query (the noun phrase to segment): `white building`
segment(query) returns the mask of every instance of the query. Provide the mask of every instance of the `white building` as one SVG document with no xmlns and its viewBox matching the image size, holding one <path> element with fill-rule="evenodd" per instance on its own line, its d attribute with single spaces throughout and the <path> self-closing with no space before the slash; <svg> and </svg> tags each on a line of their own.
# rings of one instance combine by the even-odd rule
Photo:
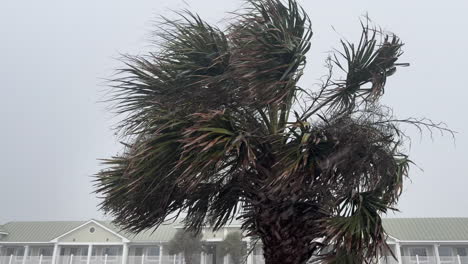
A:
<svg viewBox="0 0 468 264">
<path fill-rule="evenodd" d="M 184 264 L 183 255 L 169 255 L 165 246 L 181 226 L 177 224 L 163 225 L 156 229 L 150 230 L 136 234 L 124 232 L 109 222 L 104 221 L 88 220 L 90 221 L 24 222 L 11 222 L 0 226 L 0 264 Z M 388 243 L 397 256 L 397 261 L 391 257 L 381 257 L 380 264 L 468 264 L 468 218 L 394 218 L 384 220 L 384 225 L 389 235 Z M 216 232 L 207 229 L 203 230 L 203 243 L 212 244 L 216 249 L 216 243 L 222 241 L 227 233 L 241 230 L 239 224 L 231 224 Z M 229 258 L 216 253 L 209 255 L 203 252 L 200 256 L 200 264 L 229 264 Z M 263 264 L 263 259 L 260 248 L 254 250 L 247 258 L 248 264 Z"/>
</svg>

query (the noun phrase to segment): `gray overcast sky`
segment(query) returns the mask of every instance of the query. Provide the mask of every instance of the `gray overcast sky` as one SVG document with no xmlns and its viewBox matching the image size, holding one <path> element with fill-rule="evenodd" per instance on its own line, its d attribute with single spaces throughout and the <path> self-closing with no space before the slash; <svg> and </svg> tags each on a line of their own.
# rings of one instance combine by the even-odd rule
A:
<svg viewBox="0 0 468 264">
<path fill-rule="evenodd" d="M 23 1 L 0 0 L 0 77 L 1 83 L 0 128 L 0 223 L 15 220 L 79 220 L 104 217 L 97 209 L 98 200 L 92 193 L 91 176 L 100 168 L 98 158 L 106 158 L 121 149 L 110 127 L 116 122 L 105 110 L 105 105 L 97 103 L 103 96 L 102 78 L 108 77 L 119 64 L 115 59 L 121 53 L 141 53 L 150 48 L 147 41 L 153 20 L 159 15 L 171 15 L 168 10 L 188 7 L 210 22 L 218 22 L 225 16 L 225 12 L 235 10 L 243 3 L 239 0 L 145 0 L 134 1 L 106 0 L 65 1 L 61 0 Z M 413 64 L 408 68 L 403 68 L 388 81 L 385 102 L 393 107 L 400 117 L 412 116 L 429 117 L 437 121 L 444 121 L 459 132 L 455 146 L 450 136 L 421 139 L 415 130 L 408 130 L 415 138 L 410 152 L 412 158 L 424 171 L 413 168 L 399 205 L 401 212 L 396 216 L 468 216 L 467 174 L 468 124 L 466 100 L 468 93 L 464 78 L 467 74 L 468 20 L 467 15 L 468 1 L 464 0 L 412 0 L 378 1 L 370 0 L 342 1 L 321 1 L 301 0 L 302 4 L 312 19 L 314 31 L 313 48 L 308 57 L 309 65 L 301 85 L 311 87 L 325 71 L 322 67 L 327 50 L 338 46 L 340 35 L 356 41 L 360 31 L 359 17 L 367 12 L 371 18 L 385 29 L 395 32 L 406 42 L 404 60 Z"/>
</svg>

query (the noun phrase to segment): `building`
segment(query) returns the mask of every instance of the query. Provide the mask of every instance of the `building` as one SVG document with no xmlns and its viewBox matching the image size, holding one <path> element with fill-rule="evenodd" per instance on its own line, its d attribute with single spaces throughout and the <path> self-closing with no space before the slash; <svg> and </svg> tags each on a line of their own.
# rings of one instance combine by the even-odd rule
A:
<svg viewBox="0 0 468 264">
<path fill-rule="evenodd" d="M 109 222 L 93 220 L 87 221 L 29 222 L 11 222 L 0 226 L 0 264 L 184 264 L 183 255 L 169 255 L 165 246 L 181 225 L 177 223 L 161 226 L 157 229 L 150 230 L 136 234 L 124 232 Z M 393 218 L 384 220 L 384 226 L 388 233 L 388 243 L 397 257 L 383 256 L 379 262 L 385 264 L 468 264 L 468 218 Z M 216 232 L 207 229 L 203 230 L 203 241 L 215 248 L 217 243 L 223 240 L 224 236 L 230 232 L 239 231 L 241 225 L 234 223 Z M 229 264 L 229 257 L 218 255 L 215 249 L 213 254 L 200 253 L 200 264 Z M 255 248 L 247 258 L 248 264 L 263 264 L 263 259 L 260 248 Z"/>
</svg>

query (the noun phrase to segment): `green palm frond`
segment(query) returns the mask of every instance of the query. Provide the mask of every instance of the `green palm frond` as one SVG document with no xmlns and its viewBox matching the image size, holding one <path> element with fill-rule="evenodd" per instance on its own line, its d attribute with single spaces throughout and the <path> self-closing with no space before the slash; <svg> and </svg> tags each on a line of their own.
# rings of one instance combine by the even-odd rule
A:
<svg viewBox="0 0 468 264">
<path fill-rule="evenodd" d="M 295 0 L 249 0 L 245 9 L 237 14 L 227 30 L 210 25 L 198 16 L 187 11 L 178 13 L 179 20 L 164 19 L 157 30 L 157 50 L 144 56 L 124 56 L 124 65 L 112 82 L 111 101 L 116 113 L 123 117 L 118 127 L 123 143 L 123 152 L 103 161 L 105 168 L 96 176 L 96 190 L 103 198 L 101 206 L 121 227 L 137 232 L 160 225 L 169 219 L 185 215 L 184 224 L 189 232 L 199 233 L 206 224 L 217 230 L 235 218 L 242 220 L 242 229 L 248 235 L 261 239 L 267 263 L 304 264 L 311 256 L 319 254 L 320 260 L 329 263 L 361 263 L 370 261 L 386 247 L 380 215 L 395 208 L 412 161 L 405 153 L 406 136 L 399 125 L 411 124 L 420 129 L 434 129 L 454 134 L 442 124 L 425 119 L 395 117 L 391 109 L 379 103 L 389 79 L 398 67 L 403 45 L 397 36 L 383 32 L 364 23 L 358 45 L 342 40 L 342 50 L 327 60 L 328 74 L 319 90 L 303 88 L 298 85 L 304 69 L 312 35 L 311 24 L 306 13 Z M 346 77 L 336 78 L 337 70 L 343 71 Z"/>
<path fill-rule="evenodd" d="M 307 15 L 301 7 L 294 1 L 283 2 L 279 0 L 270 0 L 266 1 L 248 1 L 251 7 L 238 16 L 238 20 L 232 25 L 229 37 L 233 45 L 232 54 L 232 62 L 233 74 L 238 82 L 243 98 L 258 108 L 266 108 L 273 127 L 272 132 L 276 131 L 276 125 L 284 125 L 287 119 L 293 98 L 299 89 L 296 85 L 300 78 L 306 61 L 306 54 L 310 48 L 310 40 L 312 36 L 311 24 Z M 275 109 L 281 110 L 278 116 Z"/>
</svg>

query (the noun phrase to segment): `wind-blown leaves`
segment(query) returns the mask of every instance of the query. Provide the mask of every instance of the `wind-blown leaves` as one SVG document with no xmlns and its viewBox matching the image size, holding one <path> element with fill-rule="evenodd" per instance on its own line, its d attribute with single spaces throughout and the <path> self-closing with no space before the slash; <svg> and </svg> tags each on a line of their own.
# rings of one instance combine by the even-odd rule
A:
<svg viewBox="0 0 468 264">
<path fill-rule="evenodd" d="M 390 76 L 394 74 L 397 67 L 407 65 L 399 62 L 403 44 L 397 36 L 363 24 L 361 37 L 358 45 L 342 40 L 342 49 L 329 56 L 326 80 L 318 90 L 300 87 L 298 82 L 303 73 L 312 35 L 311 24 L 307 15 L 295 0 L 250 0 L 247 7 L 237 15 L 226 30 L 210 25 L 194 14 L 182 11 L 178 20 L 164 20 L 157 30 L 157 50 L 144 56 L 125 56 L 123 68 L 112 82 L 111 101 L 115 111 L 123 117 L 119 127 L 124 147 L 123 152 L 103 162 L 105 167 L 96 177 L 96 192 L 103 196 L 102 208 L 115 218 L 117 224 L 136 232 L 160 225 L 169 219 L 183 215 L 185 228 L 196 233 L 206 224 L 218 229 L 236 217 L 240 219 L 247 234 L 257 237 L 262 241 L 266 263 L 303 264 L 313 255 L 320 255 L 319 261 L 327 263 L 360 263 L 372 261 L 377 253 L 387 250 L 380 215 L 394 208 L 401 193 L 404 178 L 408 176 L 411 161 L 405 153 L 406 136 L 399 126 L 405 124 L 454 133 L 440 124 L 426 119 L 398 118 L 386 107 L 380 103 Z M 343 70 L 345 77 L 336 78 L 337 70 Z M 302 104 L 300 100 L 312 96 Z"/>
</svg>

